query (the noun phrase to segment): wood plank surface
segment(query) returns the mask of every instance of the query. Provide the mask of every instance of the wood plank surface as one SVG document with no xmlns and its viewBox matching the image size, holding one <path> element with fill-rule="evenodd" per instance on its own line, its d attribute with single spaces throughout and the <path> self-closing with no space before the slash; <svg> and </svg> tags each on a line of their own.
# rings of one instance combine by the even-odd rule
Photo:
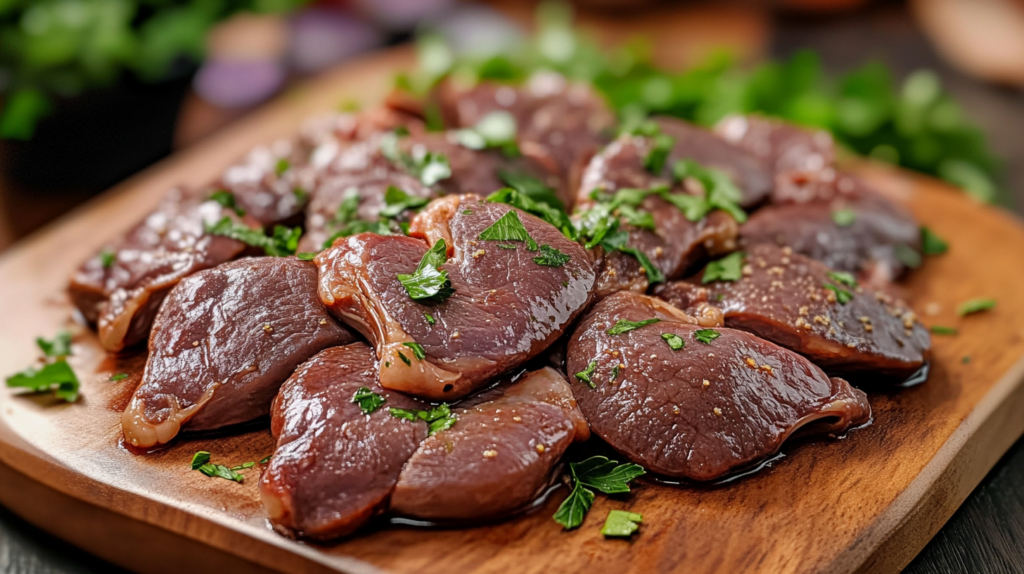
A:
<svg viewBox="0 0 1024 574">
<path fill-rule="evenodd" d="M 0 374 L 21 370 L 35 358 L 34 338 L 68 326 L 76 332 L 73 365 L 83 380 L 83 399 L 74 405 L 0 392 L 0 462 L 60 494 L 108 510 L 174 536 L 80 536 L 79 543 L 109 558 L 129 544 L 120 563 L 145 571 L 169 571 L 162 551 L 182 540 L 180 551 L 194 553 L 204 546 L 271 570 L 290 572 L 717 572 L 815 572 L 896 571 L 910 561 L 1024 429 L 1024 269 L 1024 229 L 1017 220 L 934 181 L 868 165 L 858 169 L 888 194 L 905 202 L 923 222 L 951 242 L 950 253 L 929 260 L 906 284 L 915 308 L 928 324 L 956 325 L 962 332 L 958 337 L 936 337 L 930 381 L 915 388 L 871 393 L 875 423 L 842 439 L 786 446 L 783 458 L 756 475 L 718 487 L 671 487 L 643 481 L 628 497 L 599 497 L 585 526 L 567 534 L 549 518 L 566 492 L 558 492 L 538 510 L 500 524 L 446 530 L 380 525 L 361 536 L 327 547 L 297 543 L 273 533 L 267 525 L 256 491 L 257 470 L 248 470 L 245 484 L 211 479 L 188 469 L 194 451 L 210 450 L 218 463 L 233 464 L 264 458 L 273 448 L 268 430 L 258 427 L 234 436 L 191 437 L 153 455 L 135 456 L 120 446 L 119 413 L 139 378 L 109 382 L 110 373 L 137 372 L 142 356 L 105 357 L 92 334 L 72 323 L 64 286 L 69 272 L 107 239 L 118 234 L 149 210 L 164 191 L 175 184 L 201 184 L 256 144 L 293 133 L 303 119 L 352 98 L 370 103 L 384 95 L 394 70 L 410 61 L 402 50 L 366 58 L 285 97 L 251 119 L 155 167 L 12 249 L 0 261 Z M 603 539 L 599 532 L 603 517 L 613 508 L 643 513 L 644 525 L 632 541 Z M 11 505 L 57 533 L 61 517 L 44 498 L 37 504 Z M 994 296 L 1000 303 L 994 311 L 958 320 L 954 307 L 964 299 Z M 0 501 L 18 497 L 17 480 L 0 480 Z M 97 514 L 95 532 L 100 532 L 106 519 Z"/>
</svg>

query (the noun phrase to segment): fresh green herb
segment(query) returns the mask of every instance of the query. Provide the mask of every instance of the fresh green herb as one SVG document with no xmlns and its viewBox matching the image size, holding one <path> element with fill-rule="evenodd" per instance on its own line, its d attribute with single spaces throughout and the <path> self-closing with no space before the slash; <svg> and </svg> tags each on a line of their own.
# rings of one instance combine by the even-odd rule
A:
<svg viewBox="0 0 1024 574">
<path fill-rule="evenodd" d="M 411 421 L 416 421 L 421 420 L 428 423 L 428 436 L 432 436 L 438 432 L 445 430 L 453 426 L 457 421 L 456 415 L 452 413 L 448 404 L 443 403 L 428 410 L 420 410 L 402 409 L 393 407 L 389 408 L 391 416 Z"/>
<path fill-rule="evenodd" d="M 542 198 L 535 197 L 512 188 L 504 188 L 487 197 L 487 201 L 507 204 L 536 216 L 559 229 L 565 236 L 574 241 L 578 239 L 578 233 L 570 218 L 561 208 L 561 203 L 556 200 L 557 206 Z"/>
<path fill-rule="evenodd" d="M 594 373 L 597 366 L 597 361 L 591 361 L 588 365 L 587 369 L 581 372 L 576 373 L 574 376 L 578 379 L 584 382 L 591 388 L 596 388 L 596 384 L 593 382 L 592 377 Z"/>
<path fill-rule="evenodd" d="M 276 162 L 275 169 L 275 174 L 279 177 L 281 176 L 291 168 L 290 162 L 285 158 L 281 158 Z"/>
<path fill-rule="evenodd" d="M 302 232 L 301 228 L 288 228 L 277 224 L 274 228 L 272 236 L 266 236 L 260 228 L 254 229 L 233 221 L 226 216 L 215 224 L 206 228 L 208 234 L 228 237 L 242 242 L 252 246 L 262 248 L 267 255 L 281 257 L 291 255 L 295 253 Z"/>
<path fill-rule="evenodd" d="M 369 414 L 375 411 L 383 405 L 386 401 L 385 397 L 372 391 L 369 387 L 361 386 L 353 395 L 351 402 L 358 405 L 363 414 Z"/>
<path fill-rule="evenodd" d="M 421 360 L 421 361 L 425 359 L 426 355 L 425 351 L 421 345 L 415 342 L 403 342 L 402 345 L 407 347 L 411 349 L 416 359 Z"/>
<path fill-rule="evenodd" d="M 57 398 L 70 402 L 76 402 L 79 396 L 79 380 L 74 372 L 65 360 L 57 359 L 56 361 L 48 363 L 37 369 L 30 367 L 21 372 L 14 374 L 6 379 L 6 386 L 13 388 L 26 388 L 36 393 L 52 391 Z"/>
<path fill-rule="evenodd" d="M 72 341 L 71 333 L 63 330 L 57 333 L 53 339 L 48 340 L 42 337 L 37 337 L 36 344 L 46 357 L 63 358 L 72 355 L 72 349 L 71 345 Z"/>
<path fill-rule="evenodd" d="M 233 210 L 239 217 L 243 217 L 246 213 L 244 209 L 237 205 L 234 194 L 226 190 L 219 190 L 212 193 L 209 199 L 219 204 L 225 208 Z"/>
<path fill-rule="evenodd" d="M 272 455 L 269 455 L 259 461 L 259 465 L 260 463 L 261 465 L 269 463 L 272 457 Z"/>
<path fill-rule="evenodd" d="M 700 342 L 705 344 L 709 344 L 720 336 L 719 332 L 712 329 L 702 329 L 695 331 L 694 336 Z"/>
<path fill-rule="evenodd" d="M 384 135 L 381 139 L 380 148 L 385 157 L 390 161 L 407 172 L 415 176 L 426 186 L 433 186 L 438 182 L 451 177 L 451 169 L 448 159 L 444 154 L 431 152 L 416 148 L 415 154 L 408 154 L 401 151 L 398 144 L 398 136 L 392 132 Z"/>
<path fill-rule="evenodd" d="M 198 470 L 202 466 L 210 461 L 211 453 L 207 451 L 199 451 L 194 454 L 191 463 L 191 470 Z"/>
<path fill-rule="evenodd" d="M 512 188 L 533 201 L 546 204 L 564 214 L 564 204 L 557 197 L 555 190 L 539 179 L 524 172 L 505 169 L 498 169 L 498 177 L 506 185 Z"/>
<path fill-rule="evenodd" d="M 931 256 L 945 254 L 948 250 L 948 243 L 933 232 L 928 227 L 922 226 L 920 230 L 921 234 L 922 250 L 923 254 Z"/>
<path fill-rule="evenodd" d="M 608 335 L 615 336 L 647 326 L 661 321 L 657 318 L 653 318 L 636 322 L 620 319 L 607 332 Z"/>
<path fill-rule="evenodd" d="M 724 211 L 734 218 L 739 224 L 746 221 L 747 215 L 738 205 L 742 198 L 741 191 L 727 174 L 717 169 L 703 166 L 692 160 L 684 159 L 676 162 L 673 166 L 673 174 L 677 181 L 692 179 L 699 182 L 704 191 L 703 205 L 698 208 L 696 204 L 688 205 L 694 201 L 685 198 L 697 197 L 684 194 L 661 194 L 665 199 L 677 205 L 690 220 L 695 221 L 704 216 L 694 218 L 690 215 L 697 215 L 701 210 L 705 214 L 713 209 L 718 209 Z"/>
<path fill-rule="evenodd" d="M 540 255 L 532 260 L 539 265 L 551 267 L 561 267 L 572 258 L 568 255 L 563 253 L 557 249 L 545 244 L 540 246 Z"/>
<path fill-rule="evenodd" d="M 664 168 L 667 159 L 675 144 L 675 139 L 665 134 L 657 134 L 652 139 L 652 146 L 648 153 L 645 157 L 643 163 L 645 169 L 652 174 L 660 174 Z"/>
<path fill-rule="evenodd" d="M 643 515 L 621 510 L 611 510 L 609 513 L 605 523 L 601 530 L 601 534 L 607 537 L 629 537 L 638 530 L 640 522 L 641 524 Z"/>
<path fill-rule="evenodd" d="M 846 304 L 853 299 L 853 294 L 848 291 L 837 286 L 832 284 L 825 284 L 824 287 L 834 293 L 837 301 L 841 304 Z"/>
<path fill-rule="evenodd" d="M 742 252 L 735 252 L 715 261 L 710 262 L 705 269 L 702 281 L 705 284 L 715 281 L 735 281 L 741 278 L 745 254 Z"/>
<path fill-rule="evenodd" d="M 519 155 L 519 151 L 516 141 L 517 126 L 514 117 L 507 111 L 500 110 L 489 113 L 479 120 L 474 127 L 457 130 L 455 134 L 457 141 L 464 147 L 471 149 L 478 150 L 494 148 L 501 149 L 506 156 L 513 157 Z"/>
<path fill-rule="evenodd" d="M 303 189 L 299 188 L 293 188 L 292 192 L 296 200 L 299 204 L 303 204 L 307 202 L 309 198 L 309 193 Z"/>
<path fill-rule="evenodd" d="M 996 300 L 991 298 L 978 298 L 963 302 L 958 306 L 957 311 L 960 316 L 964 316 L 992 309 L 996 306 Z"/>
<path fill-rule="evenodd" d="M 962 364 L 968 364 L 971 360 L 970 356 L 963 356 L 961 360 Z"/>
<path fill-rule="evenodd" d="M 402 361 L 404 363 L 408 366 L 411 366 L 411 361 L 400 351 L 396 351 L 399 357 Z"/>
<path fill-rule="evenodd" d="M 591 244 L 595 242 L 607 252 L 619 251 L 637 259 L 644 271 L 650 284 L 665 282 L 665 277 L 662 271 L 653 264 L 647 256 L 639 248 L 626 246 L 629 236 L 628 232 L 617 229 L 619 223 L 617 218 L 613 217 L 605 220 L 610 222 L 610 227 L 603 229 L 598 229 L 595 233 L 595 239 L 586 245 L 587 250 L 592 248 Z"/>
<path fill-rule="evenodd" d="M 517 247 L 513 244 L 497 244 L 496 246 L 501 249 L 508 250 L 513 250 Z"/>
<path fill-rule="evenodd" d="M 101 265 L 104 269 L 108 269 L 113 266 L 117 259 L 116 253 L 109 249 L 103 249 L 99 255 Z"/>
<path fill-rule="evenodd" d="M 851 209 L 847 209 L 840 209 L 832 211 L 832 219 L 835 224 L 840 227 L 849 227 L 857 220 L 857 213 Z"/>
<path fill-rule="evenodd" d="M 297 252 L 297 258 L 302 261 L 313 261 L 319 253 L 313 252 Z"/>
<path fill-rule="evenodd" d="M 657 284 L 665 281 L 665 277 L 661 270 L 655 266 L 644 253 L 637 248 L 633 247 L 620 247 L 617 251 L 631 255 L 638 260 L 646 275 L 650 284 Z"/>
<path fill-rule="evenodd" d="M 428 313 L 423 313 L 424 317 L 428 324 L 432 326 L 436 324 L 436 320 L 435 319 L 432 315 Z"/>
<path fill-rule="evenodd" d="M 573 483 L 573 488 L 569 496 L 560 506 L 553 518 L 567 530 L 576 528 L 581 525 L 594 499 L 593 489 L 607 494 L 630 493 L 629 482 L 646 473 L 642 467 L 631 463 L 619 464 L 602 456 L 595 456 L 577 463 L 570 463 L 570 473 Z"/>
<path fill-rule="evenodd" d="M 652 214 L 646 211 L 639 210 L 629 205 L 625 204 L 619 206 L 616 210 L 616 214 L 622 218 L 628 224 L 644 229 L 655 230 L 655 222 Z"/>
<path fill-rule="evenodd" d="M 933 325 L 929 329 L 932 333 L 940 335 L 958 335 L 958 329 L 952 327 Z"/>
<path fill-rule="evenodd" d="M 230 468 L 219 464 L 207 463 L 199 467 L 197 470 L 205 475 L 209 477 L 217 477 L 240 483 L 244 482 L 244 476 Z"/>
<path fill-rule="evenodd" d="M 827 276 L 835 282 L 848 287 L 856 289 L 859 285 L 854 276 L 850 272 L 834 271 L 828 271 Z"/>
<path fill-rule="evenodd" d="M 479 234 L 478 239 L 482 240 L 505 241 L 517 241 L 526 242 L 528 251 L 538 251 L 538 245 L 531 237 L 519 217 L 518 212 L 514 209 L 510 209 L 500 218 Z"/>
<path fill-rule="evenodd" d="M 379 212 L 381 216 L 387 218 L 393 218 L 410 209 L 418 209 L 429 203 L 430 199 L 425 197 L 411 196 L 404 191 L 394 186 L 389 185 L 384 196 L 386 207 Z"/>
<path fill-rule="evenodd" d="M 252 461 L 247 462 L 243 463 L 234 467 L 230 468 L 231 471 L 236 471 L 249 469 L 255 467 L 257 463 Z"/>
<path fill-rule="evenodd" d="M 123 380 L 129 377 L 130 376 L 126 373 L 118 373 L 111 375 L 108 380 L 111 382 L 115 382 Z"/>
<path fill-rule="evenodd" d="M 402 284 L 411 298 L 418 301 L 428 301 L 440 303 L 455 293 L 446 271 L 437 268 L 447 262 L 447 249 L 446 242 L 442 239 L 438 239 L 434 246 L 426 252 L 416 270 L 411 274 L 398 274 L 397 278 Z"/>
<path fill-rule="evenodd" d="M 661 336 L 666 342 L 673 351 L 677 351 L 681 349 L 685 346 L 685 341 L 679 336 L 675 334 L 671 333 L 663 333 Z"/>
<path fill-rule="evenodd" d="M 910 246 L 903 244 L 896 244 L 893 250 L 894 257 L 908 267 L 914 269 L 920 267 L 922 260 L 921 254 Z"/>
<path fill-rule="evenodd" d="M 463 216 L 464 215 L 470 215 L 474 213 L 472 210 L 466 209 L 461 212 Z"/>
<path fill-rule="evenodd" d="M 621 370 L 619 363 L 613 366 L 611 375 L 609 381 L 610 384 L 612 384 L 616 381 Z"/>
</svg>

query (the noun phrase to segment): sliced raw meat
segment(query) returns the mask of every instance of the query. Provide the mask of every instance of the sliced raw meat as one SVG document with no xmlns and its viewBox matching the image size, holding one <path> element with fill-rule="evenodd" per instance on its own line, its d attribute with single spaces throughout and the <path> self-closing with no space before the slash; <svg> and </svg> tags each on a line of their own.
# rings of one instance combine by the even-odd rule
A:
<svg viewBox="0 0 1024 574">
<path fill-rule="evenodd" d="M 714 130 L 722 137 L 760 158 L 773 171 L 774 181 L 773 202 L 795 201 L 800 202 L 818 199 L 830 199 L 836 191 L 837 174 L 834 168 L 835 147 L 831 134 L 826 131 L 808 129 L 781 121 L 754 115 L 750 116 L 729 116 L 720 121 Z"/>
<path fill-rule="evenodd" d="M 919 224 L 907 210 L 858 183 L 855 191 L 828 201 L 771 205 L 756 212 L 740 228 L 741 244 L 770 243 L 791 247 L 794 251 L 820 261 L 833 269 L 861 274 L 866 283 L 876 286 L 895 280 L 905 273 L 909 265 L 915 266 L 920 263 L 920 237 Z"/>
<path fill-rule="evenodd" d="M 317 297 L 317 271 L 315 265 L 292 258 L 265 257 L 240 259 L 186 277 L 172 289 L 157 316 L 149 345 L 150 354 L 142 380 L 121 420 L 126 440 L 134 446 L 145 448 L 168 442 L 182 430 L 210 430 L 248 421 L 269 414 L 270 404 L 283 381 L 304 361 L 324 348 L 354 342 L 355 336 L 331 317 Z"/>
<path fill-rule="evenodd" d="M 116 351 L 145 340 L 155 315 L 165 295 L 178 281 L 196 271 L 214 266 L 238 256 L 246 247 L 243 243 L 224 237 L 207 235 L 203 226 L 214 224 L 225 216 L 236 217 L 232 210 L 206 198 L 175 189 L 162 200 L 157 209 L 121 238 L 84 263 L 71 278 L 69 291 L 72 301 L 90 323 L 98 323 L 100 344 L 109 351 Z"/>
<path fill-rule="evenodd" d="M 479 520 L 499 517 L 524 507 L 537 498 L 550 483 L 553 470 L 570 443 L 589 438 L 589 429 L 563 376 L 550 367 L 525 375 L 521 380 L 498 389 L 498 396 L 474 406 L 455 409 L 457 423 L 427 438 L 404 466 L 391 499 L 391 510 L 402 515 L 431 520 Z"/>
<path fill-rule="evenodd" d="M 380 387 L 376 380 L 377 366 L 373 350 L 363 343 L 326 349 L 301 365 L 284 384 L 273 405 L 271 429 L 277 440 L 277 447 L 260 481 L 261 498 L 275 529 L 292 536 L 326 540 L 352 533 L 372 517 L 386 509 L 388 499 L 397 482 L 403 465 L 427 436 L 428 425 L 391 416 L 389 408 L 417 410 L 428 408 L 424 403 Z M 367 414 L 354 398 L 363 387 L 385 399 L 384 403 Z"/>
<path fill-rule="evenodd" d="M 930 345 L 929 333 L 916 319 L 915 314 L 901 301 L 860 287 L 849 274 L 835 273 L 823 264 L 798 254 L 789 249 L 766 244 L 752 246 L 746 255 L 742 276 L 737 281 L 714 281 L 702 286 L 688 282 L 676 282 L 661 286 L 654 291 L 655 295 L 688 312 L 699 312 L 710 304 L 720 309 L 724 316 L 726 326 L 744 330 L 803 355 L 827 371 L 839 373 L 861 372 L 905 378 L 921 368 Z"/>
<path fill-rule="evenodd" d="M 321 299 L 336 316 L 364 334 L 377 349 L 382 387 L 446 401 L 466 395 L 495 377 L 532 358 L 554 342 L 590 300 L 595 275 L 584 249 L 546 222 L 504 204 L 483 201 L 475 196 L 450 196 L 433 202 L 412 221 L 410 234 L 427 238 L 430 244 L 416 237 L 361 234 L 339 241 L 318 256 Z M 397 275 L 413 275 L 430 247 L 443 238 L 449 259 L 436 269 L 445 272 L 455 293 L 439 303 L 412 297 Z M 504 217 L 504 223 L 516 218 L 535 245 L 532 252 L 528 241 L 482 240 L 479 235 Z M 545 245 L 568 257 L 557 266 L 538 264 Z"/>
<path fill-rule="evenodd" d="M 579 373 L 572 382 L 573 393 L 593 432 L 626 457 L 657 474 L 697 481 L 713 480 L 754 465 L 778 451 L 784 441 L 795 433 L 840 433 L 871 418 L 866 396 L 840 379 L 831 379 L 805 358 L 744 332 L 731 329 L 702 329 L 684 315 L 659 300 L 631 293 L 619 293 L 600 301 L 578 327 L 568 346 L 568 373 Z M 644 322 L 655 318 L 659 321 L 626 331 L 620 321 Z"/>
</svg>

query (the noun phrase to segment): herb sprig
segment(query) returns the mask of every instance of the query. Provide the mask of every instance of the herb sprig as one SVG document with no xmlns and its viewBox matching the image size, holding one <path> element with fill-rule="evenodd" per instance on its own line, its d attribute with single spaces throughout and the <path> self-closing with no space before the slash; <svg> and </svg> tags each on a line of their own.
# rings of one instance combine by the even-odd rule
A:
<svg viewBox="0 0 1024 574">
<path fill-rule="evenodd" d="M 645 474 L 645 470 L 638 465 L 631 463 L 620 464 L 603 456 L 593 456 L 583 461 L 569 464 L 573 486 L 569 495 L 562 503 L 552 518 L 567 530 L 580 527 L 595 498 L 594 490 L 607 494 L 630 493 L 629 482 Z"/>
</svg>

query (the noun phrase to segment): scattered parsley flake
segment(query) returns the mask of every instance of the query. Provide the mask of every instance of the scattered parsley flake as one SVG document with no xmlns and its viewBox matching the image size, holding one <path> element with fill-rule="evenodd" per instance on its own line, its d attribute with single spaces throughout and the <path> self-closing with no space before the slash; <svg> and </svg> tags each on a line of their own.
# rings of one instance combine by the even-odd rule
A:
<svg viewBox="0 0 1024 574">
<path fill-rule="evenodd" d="M 259 465 L 260 463 L 261 465 L 269 463 L 272 457 L 272 455 L 269 455 L 259 461 Z"/>
<path fill-rule="evenodd" d="M 612 385 L 616 381 L 621 370 L 621 365 L 617 364 L 613 367 L 609 382 Z"/>
<path fill-rule="evenodd" d="M 675 139 L 667 135 L 660 133 L 652 137 L 652 146 L 648 153 L 645 157 L 643 163 L 645 169 L 649 172 L 656 175 L 661 173 L 665 165 L 669 155 L 675 144 Z"/>
<path fill-rule="evenodd" d="M 620 319 L 606 333 L 613 336 L 618 335 L 641 328 L 645 326 L 660 322 L 659 318 L 653 318 L 636 322 Z"/>
<path fill-rule="evenodd" d="M 496 247 L 506 250 L 513 250 L 517 247 L 513 244 L 497 244 Z"/>
<path fill-rule="evenodd" d="M 313 261 L 319 253 L 313 252 L 301 252 L 297 254 L 297 258 L 302 261 Z"/>
<path fill-rule="evenodd" d="M 681 349 L 686 345 L 684 339 L 676 334 L 670 333 L 663 333 L 661 337 L 669 346 L 673 351 L 677 351 Z"/>
<path fill-rule="evenodd" d="M 829 271 L 827 274 L 828 277 L 837 283 L 852 288 L 857 288 L 859 285 L 854 275 L 848 272 L 836 271 Z"/>
<path fill-rule="evenodd" d="M 573 489 L 552 518 L 567 530 L 573 529 L 581 525 L 594 500 L 593 489 L 607 494 L 630 493 L 629 482 L 646 473 L 639 465 L 630 463 L 620 464 L 603 456 L 595 456 L 577 463 L 570 463 L 570 475 L 573 481 Z"/>
<path fill-rule="evenodd" d="M 71 338 L 71 333 L 63 329 L 55 335 L 53 339 L 48 340 L 42 337 L 37 337 L 36 344 L 46 357 L 61 358 L 72 355 Z"/>
<path fill-rule="evenodd" d="M 418 301 L 442 302 L 454 293 L 446 270 L 437 269 L 447 261 L 447 246 L 444 239 L 438 239 L 434 246 L 426 252 L 416 270 L 411 274 L 398 274 L 397 278 L 402 284 L 411 298 Z"/>
<path fill-rule="evenodd" d="M 517 241 L 526 242 L 528 251 L 538 251 L 538 245 L 530 236 L 515 209 L 511 209 L 490 226 L 481 232 L 478 237 L 479 240 L 508 241 Z"/>
<path fill-rule="evenodd" d="M 383 405 L 386 401 L 385 397 L 372 391 L 369 387 L 361 386 L 353 395 L 351 402 L 358 405 L 363 414 L 369 414 L 375 411 Z"/>
<path fill-rule="evenodd" d="M 968 364 L 971 360 L 970 356 L 963 356 L 961 360 L 962 364 Z"/>
<path fill-rule="evenodd" d="M 25 388 L 37 393 L 52 391 L 57 398 L 69 402 L 74 402 L 78 400 L 80 383 L 75 373 L 64 359 L 57 359 L 56 361 L 47 363 L 39 368 L 30 367 L 18 373 L 6 378 L 6 386 L 12 388 Z"/>
<path fill-rule="evenodd" d="M 532 259 L 538 265 L 550 267 L 561 267 L 572 258 L 558 249 L 545 244 L 540 246 L 540 255 Z"/>
<path fill-rule="evenodd" d="M 857 213 L 851 209 L 839 209 L 832 212 L 832 219 L 835 224 L 840 227 L 849 227 L 857 220 Z"/>
<path fill-rule="evenodd" d="M 936 325 L 934 325 L 929 328 L 930 332 L 940 335 L 950 335 L 950 336 L 959 334 L 958 329 L 951 327 Z"/>
<path fill-rule="evenodd" d="M 130 376 L 126 373 L 117 373 L 110 376 L 108 380 L 111 382 L 115 382 L 123 380 L 128 378 Z"/>
<path fill-rule="evenodd" d="M 921 234 L 922 250 L 924 255 L 932 256 L 944 254 L 948 251 L 948 243 L 933 232 L 928 227 L 922 226 L 920 230 Z"/>
<path fill-rule="evenodd" d="M 423 315 L 428 324 L 432 326 L 436 324 L 436 319 L 430 314 L 425 312 Z"/>
<path fill-rule="evenodd" d="M 279 177 L 289 170 L 291 166 L 290 162 L 284 158 L 280 158 L 277 162 L 275 166 L 275 174 Z"/>
<path fill-rule="evenodd" d="M 705 344 L 709 344 L 720 336 L 719 332 L 712 329 L 701 329 L 694 332 L 695 338 L 700 342 Z"/>
<path fill-rule="evenodd" d="M 920 267 L 922 260 L 921 254 L 913 248 L 904 244 L 896 244 L 893 249 L 893 254 L 896 259 L 901 262 L 909 268 L 914 269 Z"/>
<path fill-rule="evenodd" d="M 307 202 L 309 198 L 309 193 L 301 188 L 293 188 L 292 192 L 298 203 L 303 204 Z"/>
<path fill-rule="evenodd" d="M 108 269 L 113 266 L 117 259 L 116 253 L 108 248 L 104 248 L 99 255 L 101 265 L 104 269 Z"/>
<path fill-rule="evenodd" d="M 848 303 L 854 298 L 852 293 L 833 284 L 824 284 L 823 286 L 835 294 L 837 302 L 844 305 Z"/>
<path fill-rule="evenodd" d="M 225 216 L 215 224 L 206 226 L 206 230 L 208 234 L 228 237 L 256 247 L 262 248 L 266 255 L 280 257 L 293 255 L 297 248 L 302 232 L 301 228 L 288 228 L 277 224 L 274 228 L 272 236 L 266 236 L 261 228 L 254 229 L 240 223 L 236 223 L 229 217 Z"/>
<path fill-rule="evenodd" d="M 601 530 L 601 534 L 607 537 L 629 537 L 638 530 L 640 522 L 641 524 L 643 515 L 621 510 L 611 510 L 609 513 L 605 523 Z"/>
<path fill-rule="evenodd" d="M 390 184 L 385 193 L 384 197 L 386 205 L 380 212 L 381 216 L 387 218 L 393 218 L 410 209 L 417 209 L 422 207 L 429 203 L 430 199 L 425 197 L 412 196 L 400 189 Z"/>
<path fill-rule="evenodd" d="M 568 221 L 563 202 L 558 199 L 555 190 L 536 177 L 521 171 L 513 171 L 505 169 L 498 169 L 498 175 L 500 180 L 510 188 L 533 203 L 540 204 L 552 209 L 561 214 L 561 219 Z M 548 220 L 545 216 L 521 205 L 508 201 L 491 199 L 496 195 L 501 193 L 505 190 L 500 190 L 488 197 L 488 201 L 499 201 L 503 203 L 508 203 L 523 210 Z M 561 225 L 549 220 L 554 225 L 561 229 Z"/>
<path fill-rule="evenodd" d="M 407 366 L 411 366 L 411 361 L 400 351 L 396 351 L 399 357 Z"/>
<path fill-rule="evenodd" d="M 699 182 L 704 190 L 704 198 L 682 194 L 670 194 L 666 191 L 661 194 L 663 198 L 677 205 L 691 221 L 697 221 L 713 209 L 718 209 L 726 212 L 739 223 L 745 222 L 747 218 L 746 212 L 738 205 L 742 198 L 742 193 L 729 176 L 723 171 L 713 168 L 703 166 L 692 160 L 684 159 L 676 162 L 673 166 L 673 175 L 678 182 L 691 178 Z M 703 205 L 690 201 L 688 206 L 686 198 L 696 198 L 701 201 Z"/>
<path fill-rule="evenodd" d="M 995 299 L 989 298 L 978 298 L 966 301 L 962 303 L 957 307 L 957 311 L 960 316 L 964 316 L 984 311 L 993 309 L 997 303 Z"/>
<path fill-rule="evenodd" d="M 225 208 L 233 210 L 239 217 L 245 216 L 246 211 L 237 205 L 234 194 L 226 190 L 219 190 L 214 192 L 210 195 L 209 199 L 219 204 Z"/>
<path fill-rule="evenodd" d="M 701 283 L 706 284 L 715 281 L 738 281 L 741 277 L 745 254 L 742 252 L 735 252 L 715 261 L 710 262 L 705 269 Z"/>
<path fill-rule="evenodd" d="M 391 416 L 415 422 L 421 420 L 428 423 L 428 436 L 432 436 L 438 432 L 445 430 L 453 426 L 457 421 L 456 415 L 451 410 L 447 403 L 443 403 L 428 410 L 416 410 L 396 408 L 394 407 L 389 408 L 389 412 Z"/>
<path fill-rule="evenodd" d="M 408 154 L 401 151 L 398 144 L 398 135 L 392 132 L 381 137 L 380 148 L 384 156 L 390 161 L 407 172 L 417 177 L 426 186 L 432 186 L 441 181 L 448 178 L 452 175 L 448 158 L 443 154 L 420 150 L 413 154 Z"/>
<path fill-rule="evenodd" d="M 199 451 L 194 454 L 191 463 L 191 470 L 198 470 L 202 466 L 210 461 L 211 453 L 207 451 Z"/>
<path fill-rule="evenodd" d="M 576 373 L 574 377 L 584 382 L 591 388 L 596 388 L 596 384 L 593 382 L 592 378 L 597 366 L 597 361 L 591 361 L 586 370 Z"/>
<path fill-rule="evenodd" d="M 426 358 L 426 354 L 423 348 L 419 343 L 413 342 L 405 342 L 401 344 L 409 348 L 413 351 L 415 358 L 422 361 Z"/>
</svg>

